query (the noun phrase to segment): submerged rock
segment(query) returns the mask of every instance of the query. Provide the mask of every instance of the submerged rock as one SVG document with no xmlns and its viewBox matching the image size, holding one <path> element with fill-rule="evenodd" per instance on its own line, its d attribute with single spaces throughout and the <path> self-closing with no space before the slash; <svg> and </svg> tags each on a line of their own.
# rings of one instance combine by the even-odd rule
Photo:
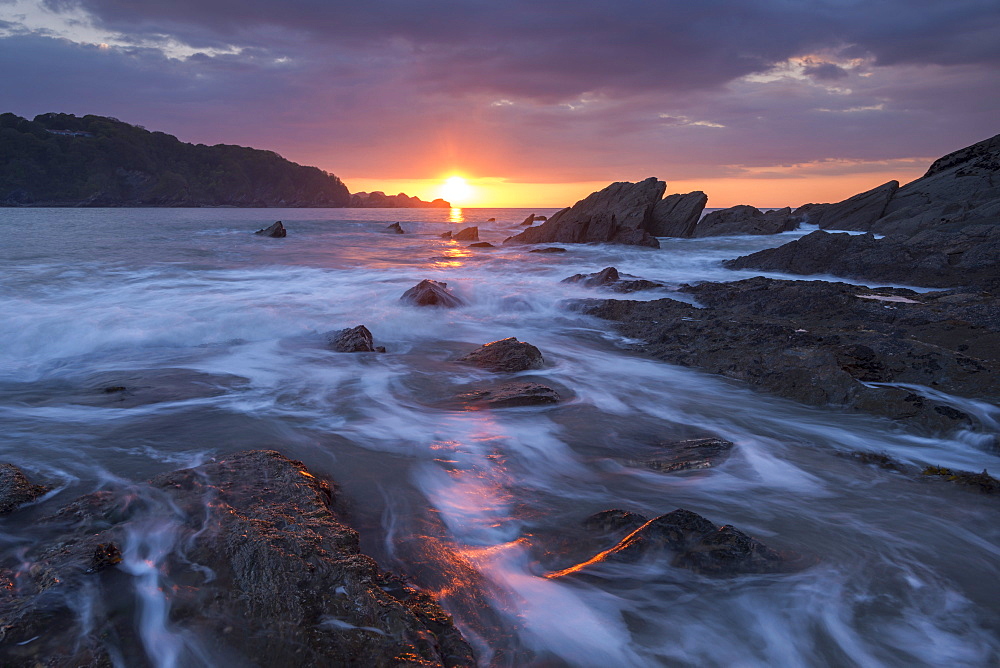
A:
<svg viewBox="0 0 1000 668">
<path fill-rule="evenodd" d="M 385 231 L 390 233 L 401 234 L 405 234 L 405 230 L 401 226 L 400 222 L 395 222 L 387 227 Z"/>
<path fill-rule="evenodd" d="M 939 478 L 960 486 L 969 488 L 985 494 L 1000 494 L 1000 481 L 992 476 L 985 470 L 980 473 L 974 473 L 937 466 L 928 466 L 921 471 L 922 475 Z"/>
<path fill-rule="evenodd" d="M 0 463 L 0 515 L 9 514 L 22 505 L 38 498 L 51 490 L 48 486 L 32 483 L 17 466 L 9 463 Z"/>
<path fill-rule="evenodd" d="M 560 253 L 567 252 L 567 249 L 559 247 L 544 247 L 546 248 L 533 249 L 528 252 L 535 253 Z"/>
<path fill-rule="evenodd" d="M 479 241 L 479 231 L 478 226 L 466 228 L 452 235 L 452 239 L 459 241 Z"/>
<path fill-rule="evenodd" d="M 534 382 L 513 382 L 502 384 L 494 388 L 470 391 L 459 395 L 458 399 L 463 403 L 473 405 L 479 405 L 491 408 L 497 408 L 542 405 L 558 403 L 561 399 L 559 393 L 549 386 Z"/>
<path fill-rule="evenodd" d="M 148 484 L 86 495 L 39 525 L 52 533 L 52 539 L 32 545 L 25 557 L 33 567 L 17 574 L 18 587 L 12 586 L 13 572 L 1 573 L 6 585 L 0 589 L 0 617 L 3 621 L 0 661 L 5 666 L 143 665 L 147 663 L 133 626 L 140 613 L 129 614 L 135 582 L 149 580 L 168 596 L 163 623 L 197 645 L 202 654 L 198 659 L 181 649 L 179 665 L 338 666 L 472 666 L 475 662 L 470 649 L 446 613 L 426 594 L 414 590 L 359 551 L 357 534 L 334 513 L 332 488 L 298 463 L 272 451 L 249 451 L 228 456 L 216 462 L 155 477 Z M 85 617 L 77 610 L 80 597 L 97 597 Z M 144 535 L 165 552 L 146 551 L 135 541 Z M 147 621 L 143 632 L 157 633 L 156 622 Z M 125 574 L 144 568 L 135 580 Z"/>
<path fill-rule="evenodd" d="M 639 466 L 660 472 L 667 473 L 710 468 L 718 465 L 727 459 L 734 444 L 721 438 L 701 438 L 681 441 L 661 443 L 658 447 L 660 452 L 647 457 L 625 460 L 628 465 Z"/>
<path fill-rule="evenodd" d="M 577 274 L 562 280 L 563 283 L 579 283 L 588 287 L 608 287 L 617 292 L 625 293 L 664 287 L 661 283 L 650 281 L 626 274 L 620 274 L 615 267 L 608 267 L 594 274 Z"/>
<path fill-rule="evenodd" d="M 275 238 L 281 238 L 286 237 L 287 232 L 281 221 L 277 221 L 269 227 L 255 231 L 254 234 Z"/>
<path fill-rule="evenodd" d="M 478 242 L 469 245 L 468 248 L 495 248 L 495 246 L 488 242 Z"/>
<path fill-rule="evenodd" d="M 381 346 L 374 346 L 372 333 L 363 325 L 359 325 L 353 328 L 344 329 L 327 335 L 328 346 L 338 352 L 352 353 L 357 352 L 385 352 L 385 348 Z"/>
<path fill-rule="evenodd" d="M 399 300 L 418 306 L 439 306 L 451 308 L 460 306 L 465 303 L 447 288 L 447 283 L 426 279 L 406 291 Z"/>
<path fill-rule="evenodd" d="M 526 342 L 520 342 L 515 336 L 488 343 L 460 358 L 457 361 L 474 365 L 493 372 L 506 372 L 510 373 L 523 371 L 531 369 L 540 369 L 544 367 L 544 361 L 538 348 Z"/>
</svg>

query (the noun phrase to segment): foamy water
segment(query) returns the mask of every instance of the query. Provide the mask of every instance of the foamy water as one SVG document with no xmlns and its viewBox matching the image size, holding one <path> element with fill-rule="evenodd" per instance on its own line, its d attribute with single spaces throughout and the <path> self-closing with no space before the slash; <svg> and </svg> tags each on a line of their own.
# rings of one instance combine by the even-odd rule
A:
<svg viewBox="0 0 1000 668">
<path fill-rule="evenodd" d="M 0 461 L 11 461 L 58 490 L 0 527 L 0 548 L 7 562 L 21 563 L 35 535 L 30 519 L 88 491 L 131 486 L 153 475 L 249 448 L 272 447 L 337 480 L 350 501 L 365 551 L 437 594 L 473 643 L 482 665 L 667 666 L 887 666 L 994 665 L 1000 658 L 997 570 L 1000 540 L 994 500 L 861 465 L 837 454 L 857 449 L 883 451 L 906 462 L 1000 471 L 1000 458 L 969 433 L 928 439 L 879 419 L 802 406 L 756 393 L 737 383 L 625 353 L 609 324 L 580 315 L 569 302 L 605 294 L 560 279 L 608 266 L 669 285 L 628 298 L 678 297 L 668 286 L 756 275 L 722 269 L 720 261 L 797 238 L 810 230 L 772 236 L 663 241 L 662 250 L 595 245 L 569 246 L 565 254 L 531 254 L 528 247 L 476 249 L 437 237 L 442 231 L 479 224 L 481 239 L 499 245 L 528 210 L 3 210 L 0 287 Z M 816 557 L 816 565 L 799 573 L 711 579 L 660 562 L 597 565 L 586 578 L 544 578 L 560 538 L 591 513 L 618 507 L 652 517 L 681 507 L 740 528 L 774 547 Z M 225 665 L 196 630 L 171 619 L 171 578 L 164 556 L 185 550 L 176 511 L 151 494 L 123 549 L 135 601 L 131 614 L 141 648 L 122 648 L 121 657 L 143 655 L 156 666 Z M 495 376 L 452 360 L 480 345 L 510 335 L 540 347 L 548 367 L 526 374 L 557 386 L 567 400 L 557 406 L 480 411 L 455 410 L 450 398 Z M 714 469 L 667 476 L 625 465 L 662 442 L 712 434 L 736 443 L 731 459 Z M 425 277 L 444 281 L 469 304 L 452 310 L 411 308 L 398 301 L 404 291 Z M 387 354 L 337 354 L 325 348 L 322 333 L 365 323 Z M 290 232 L 286 239 L 260 239 L 249 233 L 280 218 Z M 996 408 L 969 397 L 948 400 L 996 421 Z M 96 591 L 74 603 L 81 610 L 96 609 Z M 384 234 L 385 225 L 398 220 L 408 235 Z M 435 543 L 415 546 L 413 536 L 432 536 Z M 103 391 L 119 385 L 130 389 L 121 397 Z"/>
</svg>

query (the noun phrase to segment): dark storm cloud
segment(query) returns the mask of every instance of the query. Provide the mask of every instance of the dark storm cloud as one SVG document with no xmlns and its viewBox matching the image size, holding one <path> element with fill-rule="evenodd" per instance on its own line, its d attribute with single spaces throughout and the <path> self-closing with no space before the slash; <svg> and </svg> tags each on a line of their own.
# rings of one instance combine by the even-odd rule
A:
<svg viewBox="0 0 1000 668">
<path fill-rule="evenodd" d="M 849 77 L 849 72 L 842 67 L 834 63 L 824 62 L 819 63 L 808 63 L 803 69 L 803 73 L 819 81 L 835 81 Z"/>
</svg>

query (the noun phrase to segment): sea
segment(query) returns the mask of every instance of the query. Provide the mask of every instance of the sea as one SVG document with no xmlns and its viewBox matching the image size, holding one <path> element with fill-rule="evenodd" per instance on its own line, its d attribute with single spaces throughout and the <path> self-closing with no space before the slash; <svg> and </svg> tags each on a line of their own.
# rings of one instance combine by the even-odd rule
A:
<svg viewBox="0 0 1000 668">
<path fill-rule="evenodd" d="M 561 279 L 610 267 L 665 285 L 627 299 L 691 298 L 676 290 L 685 283 L 739 280 L 759 273 L 723 269 L 720 261 L 796 239 L 809 228 L 768 237 L 663 239 L 659 250 L 611 245 L 565 245 L 567 253 L 530 254 L 531 246 L 500 246 L 528 214 L 552 215 L 549 209 L 121 209 L 0 209 L 0 459 L 55 487 L 48 495 L 0 521 L 0 565 L 30 560 L 40 518 L 85 493 L 137 484 L 158 474 L 254 448 L 274 449 L 333 479 L 365 552 L 436 596 L 471 642 L 480 666 L 996 666 L 1000 660 L 1000 534 L 996 499 L 861 464 L 843 454 L 858 450 L 882 452 L 903 462 L 1000 472 L 1000 456 L 968 433 L 925 437 L 883 419 L 795 403 L 754 391 L 741 383 L 640 356 L 608 323 L 580 313 L 577 300 L 618 296 Z M 659 560 L 594 565 L 583 577 L 544 577 L 573 563 L 560 547 L 592 513 L 616 508 L 654 517 L 680 508 L 738 528 L 774 548 L 808 555 L 813 565 L 794 573 L 710 578 Z M 176 517 L 150 500 L 150 516 L 128 543 L 121 569 L 133 574 L 135 638 L 151 667 L 200 666 L 212 641 L 170 615 L 172 574 L 162 565 L 177 543 L 155 539 Z M 547 366 L 516 376 L 553 385 L 564 401 L 546 406 L 468 411 L 453 396 L 494 380 L 494 374 L 454 361 L 482 344 L 512 336 L 539 347 Z M 717 436 L 735 443 L 729 460 L 715 467 L 666 475 L 631 464 L 675 440 Z M 444 281 L 467 305 L 453 309 L 413 307 L 399 297 L 422 279 Z M 327 348 L 326 333 L 364 324 L 387 353 L 344 354 Z M 475 248 L 439 235 L 470 226 L 497 248 Z M 995 420 L 997 408 L 955 396 L 953 403 Z M 289 230 L 282 240 L 253 235 L 277 219 Z M 398 221 L 407 234 L 385 232 Z"/>
</svg>

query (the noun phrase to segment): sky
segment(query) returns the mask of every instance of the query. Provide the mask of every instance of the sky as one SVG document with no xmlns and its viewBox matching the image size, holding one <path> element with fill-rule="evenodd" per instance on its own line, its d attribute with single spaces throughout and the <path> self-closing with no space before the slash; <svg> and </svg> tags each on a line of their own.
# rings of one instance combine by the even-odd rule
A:
<svg viewBox="0 0 1000 668">
<path fill-rule="evenodd" d="M 435 198 L 447 178 L 458 175 L 470 184 L 465 206 L 563 207 L 614 181 L 637 181 L 654 175 L 668 182 L 667 193 L 706 191 L 710 208 L 746 204 L 767 207 L 837 200 L 896 178 L 904 183 L 920 176 L 936 157 L 1000 133 L 1000 3 L 995 0 L 530 0 L 282 0 L 0 0 L 0 109 L 28 117 L 47 112 L 107 115 L 200 144 L 228 143 L 272 150 L 300 164 L 315 165 L 339 176 L 352 192 L 377 190 Z"/>
</svg>

